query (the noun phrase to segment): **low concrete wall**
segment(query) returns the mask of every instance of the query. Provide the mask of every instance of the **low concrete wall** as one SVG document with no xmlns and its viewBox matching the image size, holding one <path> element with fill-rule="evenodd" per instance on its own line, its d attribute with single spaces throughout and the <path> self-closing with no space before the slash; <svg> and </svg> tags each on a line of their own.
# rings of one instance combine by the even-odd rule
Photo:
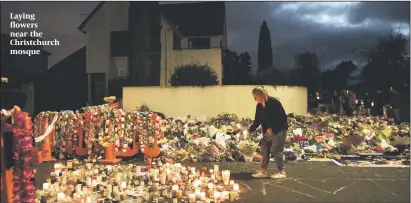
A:
<svg viewBox="0 0 411 203">
<path fill-rule="evenodd" d="M 123 87 L 123 108 L 126 110 L 134 110 L 144 104 L 148 105 L 149 108 L 155 111 L 164 113 L 166 116 L 177 117 L 189 114 L 198 117 L 213 117 L 222 112 L 233 113 L 244 118 L 248 117 L 253 118 L 255 113 L 255 108 L 256 104 L 251 94 L 251 92 L 254 86 L 214 86 L 210 87 Z M 270 95 L 279 98 L 287 113 L 295 113 L 299 115 L 303 115 L 307 114 L 307 91 L 305 87 L 279 86 L 264 86 Z"/>
</svg>

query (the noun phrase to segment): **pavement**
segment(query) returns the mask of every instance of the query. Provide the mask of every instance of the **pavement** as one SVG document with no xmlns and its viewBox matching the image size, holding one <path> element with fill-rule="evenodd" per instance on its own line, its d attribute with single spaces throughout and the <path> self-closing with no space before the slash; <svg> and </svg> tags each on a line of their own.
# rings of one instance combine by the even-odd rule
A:
<svg viewBox="0 0 411 203">
<path fill-rule="evenodd" d="M 287 178 L 279 180 L 269 179 L 253 179 L 250 174 L 259 168 L 259 163 L 246 163 L 242 162 L 218 163 L 221 170 L 227 169 L 231 171 L 231 178 L 240 184 L 240 189 L 242 192 L 242 199 L 235 202 L 247 203 L 314 202 L 361 202 L 368 203 L 373 202 L 402 203 L 406 203 L 410 202 L 410 168 L 358 168 L 342 166 L 338 166 L 331 162 L 308 162 L 305 161 L 296 163 L 288 163 L 286 166 Z M 37 166 L 36 181 L 36 187 L 40 189 L 53 168 L 53 163 L 43 163 Z M 207 166 L 212 167 L 215 163 L 192 163 L 184 165 Z M 268 173 L 276 173 L 275 164 L 271 164 Z M 143 165 L 143 161 L 136 163 Z"/>
</svg>

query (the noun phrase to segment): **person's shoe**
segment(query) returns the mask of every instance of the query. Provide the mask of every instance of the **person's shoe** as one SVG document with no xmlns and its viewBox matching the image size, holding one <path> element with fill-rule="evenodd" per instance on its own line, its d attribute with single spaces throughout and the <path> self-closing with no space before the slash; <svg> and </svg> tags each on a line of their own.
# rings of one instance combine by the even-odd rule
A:
<svg viewBox="0 0 411 203">
<path fill-rule="evenodd" d="M 286 173 L 276 173 L 270 176 L 270 177 L 274 179 L 279 179 L 288 177 L 286 175 Z"/>
<path fill-rule="evenodd" d="M 260 171 L 257 172 L 253 174 L 252 173 L 252 177 L 257 178 L 266 178 L 267 177 L 267 173 L 266 172 L 264 173 Z"/>
</svg>

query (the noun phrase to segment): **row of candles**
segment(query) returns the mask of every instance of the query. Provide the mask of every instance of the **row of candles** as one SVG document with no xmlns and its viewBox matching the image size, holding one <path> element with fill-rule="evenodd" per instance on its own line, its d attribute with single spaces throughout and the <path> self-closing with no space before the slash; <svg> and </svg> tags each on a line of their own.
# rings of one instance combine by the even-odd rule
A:
<svg viewBox="0 0 411 203">
<path fill-rule="evenodd" d="M 162 199 L 167 198 L 172 199 L 173 203 L 182 200 L 187 200 L 191 203 L 196 201 L 209 202 L 233 201 L 239 197 L 240 190 L 239 185 L 230 179 L 230 170 L 219 170 L 219 165 L 214 165 L 214 168 L 208 170 L 204 167 L 199 170 L 195 167 L 187 167 L 183 166 L 179 163 L 172 164 L 168 163 L 164 164 L 160 161 L 153 163 L 149 171 L 143 171 L 145 167 L 137 166 L 132 164 L 126 165 L 95 165 L 92 163 L 88 163 L 78 166 L 76 171 L 72 169 L 72 163 L 68 163 L 66 167 L 60 163 L 55 163 L 55 171 L 51 174 L 56 179 L 53 184 L 50 178 L 43 186 L 43 190 L 37 192 L 37 197 L 41 203 L 46 202 L 57 202 L 62 203 L 75 201 L 88 203 L 103 201 L 108 198 L 113 200 L 113 202 L 129 199 L 136 199 L 135 203 L 150 200 L 157 202 Z"/>
</svg>

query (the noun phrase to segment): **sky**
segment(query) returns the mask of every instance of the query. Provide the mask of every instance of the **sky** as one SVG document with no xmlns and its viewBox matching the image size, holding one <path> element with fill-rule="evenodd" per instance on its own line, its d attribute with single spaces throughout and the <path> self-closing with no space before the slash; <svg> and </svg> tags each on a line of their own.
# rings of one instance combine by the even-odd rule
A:
<svg viewBox="0 0 411 203">
<path fill-rule="evenodd" d="M 321 69 L 325 70 L 333 68 L 342 60 L 350 60 L 359 61 L 360 57 L 358 51 L 375 45 L 379 36 L 386 34 L 391 30 L 398 31 L 409 37 L 410 21 L 410 2 L 226 2 L 226 11 L 228 48 L 238 52 L 248 51 L 252 58 L 253 70 L 257 67 L 258 36 L 261 24 L 265 19 L 270 30 L 273 52 L 275 63 L 283 68 L 293 67 L 295 63 L 293 59 L 296 54 L 306 51 L 316 52 L 319 58 Z M 99 2 L 1 2 L 1 33 L 9 33 L 10 13 L 36 13 L 36 20 L 39 24 L 38 31 L 42 31 L 46 40 L 58 39 L 62 45 L 56 47 L 49 47 L 45 49 L 53 54 L 49 58 L 49 66 L 53 65 L 86 44 L 85 35 L 76 29 L 80 24 L 95 7 Z"/>
</svg>

